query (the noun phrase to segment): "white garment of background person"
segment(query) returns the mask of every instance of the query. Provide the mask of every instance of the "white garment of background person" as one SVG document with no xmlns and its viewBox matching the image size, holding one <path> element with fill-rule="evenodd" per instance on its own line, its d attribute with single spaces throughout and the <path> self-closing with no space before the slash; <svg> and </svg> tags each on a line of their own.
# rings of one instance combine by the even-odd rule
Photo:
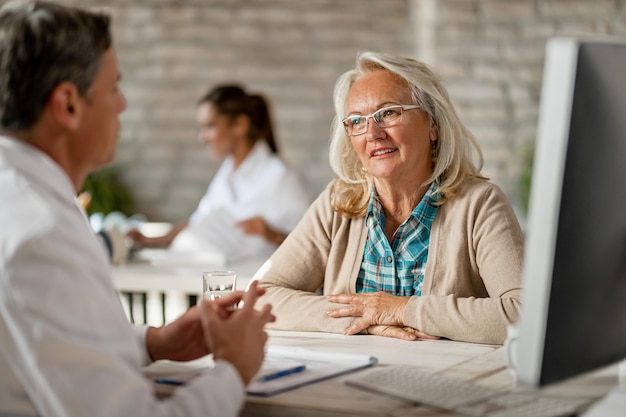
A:
<svg viewBox="0 0 626 417">
<path fill-rule="evenodd" d="M 82 209 L 77 204 L 72 183 L 63 170 L 45 154 L 25 143 L 0 137 L 0 218 L 5 219 L 0 229 L 0 415 L 34 416 L 39 415 L 60 417 L 69 416 L 111 417 L 116 416 L 236 416 L 245 398 L 243 382 L 234 367 L 225 361 L 219 361 L 215 368 L 190 382 L 167 400 L 159 400 L 154 396 L 152 383 L 142 376 L 140 368 L 149 362 L 145 339 L 147 327 L 135 327 L 128 322 L 111 279 L 109 262 L 100 242 L 91 229 Z M 39 402 L 34 405 L 29 398 Z"/>
<path fill-rule="evenodd" d="M 288 168 L 278 156 L 272 153 L 265 141 L 259 140 L 238 168 L 234 170 L 234 159 L 232 155 L 225 159 L 212 181 L 194 213 L 189 218 L 188 226 L 177 235 L 170 247 L 173 251 L 202 250 L 216 249 L 223 252 L 229 262 L 250 258 L 265 258 L 272 254 L 278 246 L 258 236 L 245 235 L 235 223 L 260 215 L 270 227 L 286 234 L 293 230 L 309 206 L 311 199 L 296 172 Z"/>
</svg>

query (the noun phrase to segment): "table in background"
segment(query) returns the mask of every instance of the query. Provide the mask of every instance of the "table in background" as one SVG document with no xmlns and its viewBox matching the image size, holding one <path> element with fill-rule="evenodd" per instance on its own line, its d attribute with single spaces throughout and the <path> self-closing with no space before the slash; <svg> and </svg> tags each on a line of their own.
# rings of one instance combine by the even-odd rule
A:
<svg viewBox="0 0 626 417">
<path fill-rule="evenodd" d="M 470 381 L 495 388 L 514 388 L 514 381 L 507 367 L 505 351 L 500 345 L 485 345 L 442 340 L 418 340 L 412 342 L 372 335 L 345 336 L 336 334 L 309 332 L 291 332 L 270 330 L 268 344 L 297 346 L 309 349 L 370 355 L 378 358 L 379 366 L 392 365 L 413 366 L 427 371 Z M 318 382 L 269 397 L 248 396 L 241 416 L 246 417 L 345 417 L 351 416 L 378 417 L 448 416 L 452 414 L 387 396 L 358 389 L 345 384 L 345 379 L 356 374 L 349 374 Z M 547 395 L 572 396 L 579 398 L 587 398 L 592 402 L 602 397 L 617 385 L 617 364 L 586 375 L 544 388 L 540 392 Z M 202 359 L 195 363 L 183 364 L 164 361 L 166 366 L 178 366 L 182 370 L 202 366 Z"/>
<path fill-rule="evenodd" d="M 196 261 L 187 263 L 177 262 L 162 262 L 152 263 L 148 261 L 131 259 L 126 265 L 112 267 L 113 286 L 121 293 L 126 294 L 121 297 L 122 303 L 129 318 L 133 317 L 135 323 L 145 323 L 156 326 L 169 322 L 177 317 L 189 307 L 188 296 L 200 296 L 202 292 L 202 282 L 201 273 L 210 270 L 234 270 L 237 274 L 237 289 L 244 289 L 254 274 L 266 259 L 251 259 L 240 262 L 228 264 L 207 262 L 203 263 Z M 130 294 L 132 301 L 125 295 Z"/>
</svg>

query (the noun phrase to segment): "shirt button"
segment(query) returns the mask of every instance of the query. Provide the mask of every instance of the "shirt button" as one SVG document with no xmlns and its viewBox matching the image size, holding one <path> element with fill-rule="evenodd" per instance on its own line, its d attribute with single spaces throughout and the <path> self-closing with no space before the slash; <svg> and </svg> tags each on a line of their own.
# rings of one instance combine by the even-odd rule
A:
<svg viewBox="0 0 626 417">
<path fill-rule="evenodd" d="M 392 256 L 388 256 L 387 258 L 387 262 L 390 263 L 392 263 L 393 260 Z"/>
</svg>

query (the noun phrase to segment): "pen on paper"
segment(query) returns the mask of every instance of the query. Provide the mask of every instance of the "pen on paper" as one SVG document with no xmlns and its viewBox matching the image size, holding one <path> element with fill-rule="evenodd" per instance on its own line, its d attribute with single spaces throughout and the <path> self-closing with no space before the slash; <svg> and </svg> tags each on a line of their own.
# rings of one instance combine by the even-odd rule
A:
<svg viewBox="0 0 626 417">
<path fill-rule="evenodd" d="M 180 386 L 184 385 L 192 379 L 198 376 L 204 372 L 207 368 L 201 368 L 185 372 L 181 372 L 171 375 L 166 375 L 155 378 L 154 382 L 158 384 L 168 385 L 175 386 Z"/>
<path fill-rule="evenodd" d="M 302 372 L 307 367 L 303 364 L 300 365 L 270 373 L 259 377 L 258 380 L 264 382 L 269 381 L 297 373 Z M 159 384 L 175 386 L 182 386 L 186 384 L 186 381 L 168 378 L 158 378 L 153 381 Z"/>
<path fill-rule="evenodd" d="M 183 381 L 165 378 L 159 378 L 154 380 L 155 383 L 163 384 L 167 385 L 180 386 L 185 385 L 185 382 Z"/>
<path fill-rule="evenodd" d="M 304 365 L 299 365 L 294 367 L 287 369 L 282 370 L 259 377 L 259 381 L 263 381 L 264 382 L 269 381 L 289 375 L 296 373 L 302 372 L 307 367 Z"/>
</svg>

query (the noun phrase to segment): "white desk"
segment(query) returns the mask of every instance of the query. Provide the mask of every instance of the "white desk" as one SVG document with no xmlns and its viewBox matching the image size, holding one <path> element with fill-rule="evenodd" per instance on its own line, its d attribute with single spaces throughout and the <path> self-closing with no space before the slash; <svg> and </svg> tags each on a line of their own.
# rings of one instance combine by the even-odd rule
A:
<svg viewBox="0 0 626 417">
<path fill-rule="evenodd" d="M 500 346 L 472 344 L 442 340 L 436 341 L 420 340 L 411 342 L 371 335 L 346 336 L 333 334 L 296 332 L 268 331 L 270 335 L 268 344 L 295 345 L 311 349 L 317 349 L 373 355 L 379 359 L 379 365 L 395 365 L 412 366 L 465 380 L 469 380 L 489 386 L 505 388 L 515 386 L 507 368 L 504 350 Z M 353 388 L 344 383 L 348 374 L 269 397 L 248 396 L 242 415 L 246 417 L 346 417 L 350 416 L 375 417 L 445 416 L 450 414 L 389 397 Z M 617 365 L 540 390 L 547 395 L 570 396 L 587 399 L 592 402 L 600 398 L 617 385 Z"/>
<path fill-rule="evenodd" d="M 472 344 L 442 340 L 438 341 L 419 340 L 411 342 L 371 335 L 346 336 L 333 334 L 270 331 L 269 344 L 296 345 L 307 348 L 366 354 L 376 356 L 380 365 L 400 365 L 413 366 L 494 387 L 506 388 L 515 386 L 507 368 L 504 350 L 500 346 Z M 341 376 L 267 398 L 249 396 L 241 416 L 328 417 L 368 416 L 385 417 L 435 416 L 450 415 L 438 411 L 381 395 L 367 392 L 348 386 L 344 382 L 347 376 Z M 237 289 L 243 289 L 264 261 L 260 259 L 231 265 L 201 265 L 196 263 L 185 265 L 154 265 L 147 262 L 134 262 L 113 269 L 114 286 L 121 292 L 139 292 L 147 294 L 148 324 L 161 325 L 163 315 L 168 321 L 176 317 L 187 308 L 187 295 L 201 295 L 201 272 L 212 269 L 232 269 L 238 273 Z M 602 397 L 618 384 L 617 364 L 593 373 L 545 388 L 541 392 L 547 395 L 562 395 L 588 399 L 592 402 Z M 194 366 L 195 360 L 192 364 L 180 365 L 184 370 Z M 165 304 L 161 302 L 161 295 L 165 293 Z M 196 363 L 207 365 L 200 360 Z"/>
<path fill-rule="evenodd" d="M 504 349 L 499 346 L 472 344 L 443 340 L 435 341 L 421 340 L 410 342 L 377 336 L 348 336 L 318 333 L 284 332 L 270 331 L 269 344 L 298 345 L 303 347 L 368 354 L 378 357 L 380 365 L 398 365 L 415 366 L 426 370 L 477 382 L 488 386 L 506 388 L 515 386 L 507 367 Z M 359 416 L 396 417 L 449 415 L 442 412 L 351 387 L 344 383 L 346 375 L 266 398 L 248 397 L 242 416 L 307 416 L 334 417 Z M 542 389 L 548 395 L 562 395 L 588 399 L 592 401 L 600 398 L 617 385 L 617 365 L 609 368 Z"/>
<path fill-rule="evenodd" d="M 213 264 L 209 261 L 205 264 L 197 261 L 187 263 L 173 262 L 159 262 L 139 261 L 131 260 L 128 264 L 112 268 L 113 283 L 116 289 L 123 293 L 131 293 L 146 294 L 146 323 L 157 326 L 162 325 L 165 317 L 165 322 L 169 322 L 177 317 L 188 308 L 188 295 L 200 296 L 202 292 L 202 284 L 201 273 L 210 270 L 234 270 L 237 274 L 237 289 L 245 289 L 251 278 L 266 259 L 252 259 L 241 262 L 230 264 Z M 120 297 L 128 315 L 130 315 L 129 306 L 125 297 Z M 138 302 L 140 309 L 134 311 L 142 313 L 143 302 Z"/>
</svg>

